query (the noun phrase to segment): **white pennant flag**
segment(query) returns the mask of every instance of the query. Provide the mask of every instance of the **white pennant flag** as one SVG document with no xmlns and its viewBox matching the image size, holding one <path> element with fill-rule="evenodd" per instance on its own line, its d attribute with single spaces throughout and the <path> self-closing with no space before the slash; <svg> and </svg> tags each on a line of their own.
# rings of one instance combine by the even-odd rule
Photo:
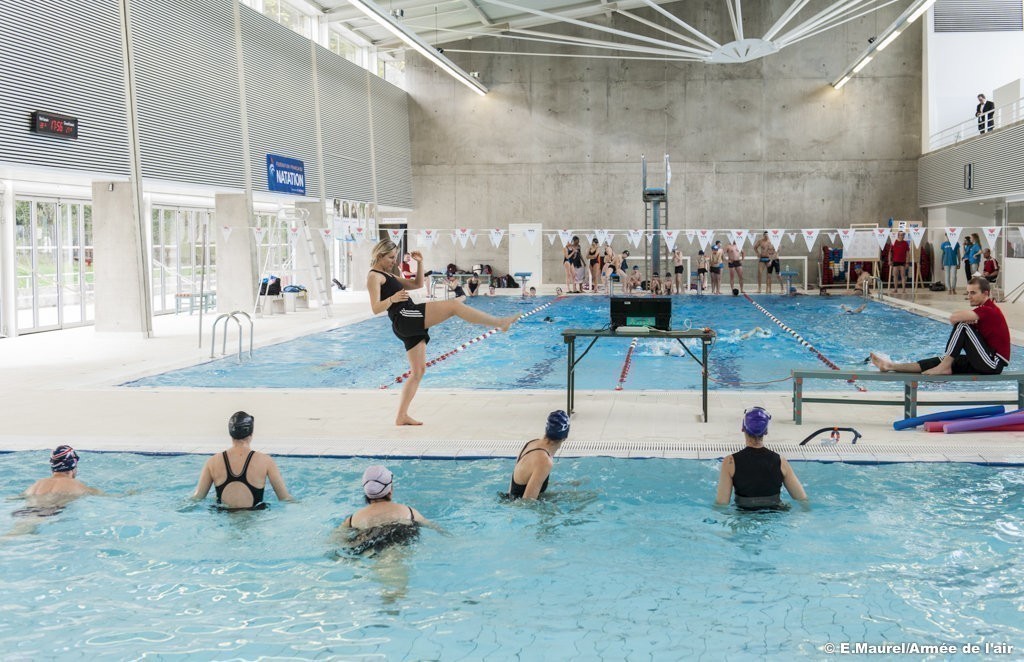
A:
<svg viewBox="0 0 1024 662">
<path fill-rule="evenodd" d="M 750 234 L 748 230 L 734 230 L 736 237 L 736 242 L 738 246 L 742 248 L 743 244 L 748 238 Z"/>
<path fill-rule="evenodd" d="M 643 237 L 645 231 L 631 229 L 627 231 L 627 239 L 634 248 L 638 248 Z"/>
<path fill-rule="evenodd" d="M 458 241 L 462 248 L 466 248 L 468 240 L 470 239 L 470 230 L 467 228 L 459 228 L 456 230 Z"/>
<path fill-rule="evenodd" d="M 801 232 L 807 246 L 807 251 L 813 251 L 815 243 L 821 230 L 815 229 L 803 229 Z"/>
<path fill-rule="evenodd" d="M 797 233 L 791 232 L 787 233 L 786 234 L 791 243 L 795 243 L 797 239 Z"/>
<path fill-rule="evenodd" d="M 535 245 L 536 237 L 538 231 L 536 228 L 524 228 L 524 234 L 527 239 L 531 245 Z"/>
<path fill-rule="evenodd" d="M 570 243 L 572 236 L 572 232 L 567 229 L 558 230 L 558 234 L 563 245 Z"/>
<path fill-rule="evenodd" d="M 267 228 L 259 227 L 252 228 L 257 243 L 260 243 L 267 234 Z"/>
<path fill-rule="evenodd" d="M 679 232 L 675 230 L 668 230 L 661 230 L 661 234 L 665 241 L 668 250 L 671 251 L 675 250 L 675 246 L 678 236 Z"/>
<path fill-rule="evenodd" d="M 727 234 L 729 238 L 729 243 L 738 243 L 739 241 L 738 232 L 740 231 L 734 230 L 727 230 Z"/>
<path fill-rule="evenodd" d="M 918 226 L 914 226 L 909 228 L 909 232 L 915 247 L 915 248 L 919 248 L 926 233 L 926 228 Z"/>
<path fill-rule="evenodd" d="M 232 226 L 224 225 L 222 227 L 222 234 L 225 241 L 228 241 L 233 230 Z"/>
<path fill-rule="evenodd" d="M 879 246 L 880 251 L 884 249 L 890 238 L 891 232 L 890 228 L 881 228 L 875 227 L 873 231 L 874 236 Z"/>
<path fill-rule="evenodd" d="M 960 237 L 963 227 L 945 227 L 945 233 L 947 238 L 951 244 L 956 244 Z"/>
<path fill-rule="evenodd" d="M 689 244 L 692 244 L 696 234 L 696 230 L 691 230 L 689 229 L 684 231 L 684 233 Z"/>
<path fill-rule="evenodd" d="M 419 230 L 419 232 L 417 237 L 419 246 L 430 247 L 436 243 L 438 236 L 438 232 L 435 230 L 429 229 Z"/>
<path fill-rule="evenodd" d="M 594 233 L 585 233 L 585 237 L 588 245 L 592 244 L 595 237 Z"/>
<path fill-rule="evenodd" d="M 595 235 L 601 245 L 611 242 L 610 241 L 607 230 L 595 229 Z"/>
<path fill-rule="evenodd" d="M 610 231 L 606 231 L 605 239 L 608 243 L 610 246 L 612 242 L 615 235 L 615 234 Z"/>
<path fill-rule="evenodd" d="M 838 231 L 844 250 L 848 250 L 855 235 L 856 230 L 852 228 L 845 229 L 839 229 Z"/>
<path fill-rule="evenodd" d="M 472 243 L 474 247 L 476 246 L 477 242 L 478 234 L 474 231 L 471 230 L 469 235 L 471 243 Z"/>
<path fill-rule="evenodd" d="M 983 227 L 983 232 L 986 239 L 991 250 L 996 250 L 996 241 L 997 241 L 1001 231 L 1001 226 L 991 226 L 987 227 Z"/>
<path fill-rule="evenodd" d="M 555 241 L 558 237 L 558 233 L 549 233 L 548 232 L 547 237 L 549 241 L 549 245 L 553 246 L 555 242 Z"/>
<path fill-rule="evenodd" d="M 453 246 L 457 246 L 459 239 L 457 233 L 453 230 L 449 235 Z"/>
<path fill-rule="evenodd" d="M 490 230 L 490 239 L 493 247 L 497 249 L 500 245 L 505 233 L 505 229 L 499 229 L 495 228 Z M 554 234 L 549 234 L 550 243 L 553 245 Z"/>
<path fill-rule="evenodd" d="M 396 245 L 400 245 L 405 233 L 405 229 L 388 229 L 387 231 L 392 242 L 396 244 Z"/>
<path fill-rule="evenodd" d="M 769 240 L 776 251 L 778 251 L 785 233 L 780 229 L 769 229 L 767 231 Z"/>
<path fill-rule="evenodd" d="M 713 240 L 714 234 L 713 230 L 700 229 L 696 231 L 701 250 L 706 250 Z"/>
<path fill-rule="evenodd" d="M 829 239 L 830 244 L 834 244 L 837 236 L 837 233 L 833 232 L 828 232 L 827 235 Z"/>
<path fill-rule="evenodd" d="M 1017 228 L 1021 236 L 1023 242 L 1024 240 L 1024 226 L 1018 226 Z"/>
<path fill-rule="evenodd" d="M 756 233 L 749 231 L 743 231 L 747 233 L 746 236 L 747 241 L 750 243 L 751 247 L 756 243 L 755 235 Z"/>
<path fill-rule="evenodd" d="M 648 231 L 644 233 L 647 241 L 648 246 L 649 245 L 653 244 L 653 241 L 655 234 L 653 231 Z"/>
<path fill-rule="evenodd" d="M 332 229 L 328 228 L 320 228 L 319 233 L 325 245 L 329 246 L 333 233 Z"/>
<path fill-rule="evenodd" d="M 289 228 L 289 232 L 288 236 L 290 244 L 297 244 L 298 239 L 299 235 L 299 228 L 296 226 Z"/>
</svg>

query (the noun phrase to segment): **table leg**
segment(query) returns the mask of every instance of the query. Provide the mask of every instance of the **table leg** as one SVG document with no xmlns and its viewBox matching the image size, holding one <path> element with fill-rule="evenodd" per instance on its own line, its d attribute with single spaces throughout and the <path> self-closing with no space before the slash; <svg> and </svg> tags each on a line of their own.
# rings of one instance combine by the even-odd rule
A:
<svg viewBox="0 0 1024 662">
<path fill-rule="evenodd" d="M 568 359 L 568 363 L 565 368 L 565 414 L 572 415 L 573 396 L 575 395 L 575 338 L 570 337 L 567 343 Z"/>
<path fill-rule="evenodd" d="M 704 422 L 708 422 L 708 344 L 706 341 L 702 341 L 702 404 L 703 408 Z"/>
<path fill-rule="evenodd" d="M 793 416 L 795 424 L 800 425 L 802 424 L 802 378 L 794 378 L 793 395 Z"/>
</svg>

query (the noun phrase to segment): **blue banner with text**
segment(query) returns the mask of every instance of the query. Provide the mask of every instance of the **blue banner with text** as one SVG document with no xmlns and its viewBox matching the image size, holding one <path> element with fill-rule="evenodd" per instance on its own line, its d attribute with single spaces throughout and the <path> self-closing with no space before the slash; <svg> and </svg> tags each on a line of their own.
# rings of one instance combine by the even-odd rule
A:
<svg viewBox="0 0 1024 662">
<path fill-rule="evenodd" d="M 267 169 L 268 187 L 269 191 L 301 195 L 305 195 L 306 191 L 304 172 L 304 165 L 302 161 L 271 154 L 267 154 Z"/>
</svg>

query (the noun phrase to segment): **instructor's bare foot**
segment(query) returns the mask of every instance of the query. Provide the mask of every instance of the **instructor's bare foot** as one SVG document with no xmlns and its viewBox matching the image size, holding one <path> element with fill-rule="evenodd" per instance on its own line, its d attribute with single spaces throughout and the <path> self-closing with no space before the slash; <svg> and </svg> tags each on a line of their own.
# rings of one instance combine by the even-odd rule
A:
<svg viewBox="0 0 1024 662">
<path fill-rule="evenodd" d="M 496 327 L 503 332 L 507 332 L 512 324 L 516 322 L 521 316 L 521 313 L 513 316 L 502 318 L 500 322 Z"/>
<path fill-rule="evenodd" d="M 870 355 L 870 360 L 880 371 L 884 372 L 893 371 L 894 365 L 892 361 L 876 353 L 872 352 Z"/>
<path fill-rule="evenodd" d="M 418 426 L 424 424 L 421 422 L 406 415 L 404 416 L 399 416 L 396 420 L 396 426 Z"/>
</svg>

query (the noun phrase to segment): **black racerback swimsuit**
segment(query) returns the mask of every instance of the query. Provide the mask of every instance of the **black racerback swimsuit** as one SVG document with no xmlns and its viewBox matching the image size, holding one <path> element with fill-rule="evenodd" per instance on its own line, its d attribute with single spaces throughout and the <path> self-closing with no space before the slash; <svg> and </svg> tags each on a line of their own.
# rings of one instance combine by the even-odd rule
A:
<svg viewBox="0 0 1024 662">
<path fill-rule="evenodd" d="M 512 499 L 519 499 L 523 497 L 525 493 L 526 485 L 516 483 L 514 479 L 514 471 L 513 476 L 510 482 L 508 497 Z M 517 458 L 516 464 L 527 454 L 536 451 L 543 451 L 551 458 L 550 454 L 546 449 L 538 447 L 526 450 L 527 446 L 534 440 L 526 443 Z M 550 476 L 548 476 L 542 485 L 540 491 L 541 495 L 545 492 L 548 486 Z"/>
<path fill-rule="evenodd" d="M 247 472 L 251 459 L 256 451 L 250 451 L 246 459 L 240 474 L 234 474 L 231 469 L 227 452 L 222 452 L 227 474 L 227 479 L 221 484 L 215 486 L 217 498 L 217 503 L 221 505 L 221 499 L 223 491 L 228 484 L 235 482 L 239 482 L 243 484 L 250 490 L 253 500 L 252 509 L 261 509 L 267 506 L 263 502 L 265 488 L 257 488 L 251 485 L 247 479 Z"/>
</svg>

